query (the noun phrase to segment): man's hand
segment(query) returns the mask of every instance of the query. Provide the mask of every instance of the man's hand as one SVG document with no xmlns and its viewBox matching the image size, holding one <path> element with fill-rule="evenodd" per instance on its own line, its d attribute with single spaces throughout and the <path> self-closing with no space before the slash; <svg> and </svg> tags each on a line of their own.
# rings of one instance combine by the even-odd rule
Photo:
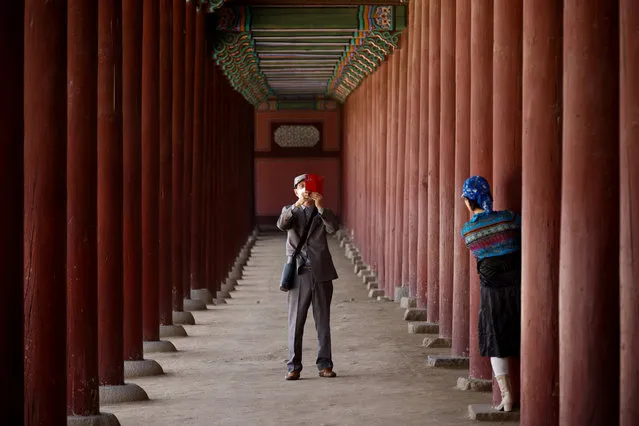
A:
<svg viewBox="0 0 639 426">
<path fill-rule="evenodd" d="M 315 206 L 319 209 L 323 209 L 323 196 L 320 194 L 316 192 L 312 192 L 310 197 L 315 201 Z"/>
<path fill-rule="evenodd" d="M 295 207 L 299 207 L 303 205 L 307 200 L 308 197 L 306 192 L 301 192 L 296 203 L 295 202 Z"/>
</svg>

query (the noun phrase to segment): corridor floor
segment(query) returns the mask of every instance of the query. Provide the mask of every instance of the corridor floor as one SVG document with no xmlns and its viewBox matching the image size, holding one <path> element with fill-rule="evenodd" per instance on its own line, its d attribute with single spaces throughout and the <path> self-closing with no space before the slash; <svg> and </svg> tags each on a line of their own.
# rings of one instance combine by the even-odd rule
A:
<svg viewBox="0 0 639 426">
<path fill-rule="evenodd" d="M 311 311 L 306 325 L 302 379 L 296 382 L 284 381 L 287 354 L 286 297 L 278 288 L 284 250 L 284 233 L 260 236 L 241 280 L 227 305 L 210 306 L 208 311 L 194 313 L 198 325 L 185 327 L 190 337 L 171 338 L 179 353 L 148 355 L 161 364 L 167 374 L 160 377 L 137 378 L 130 381 L 144 387 L 151 400 L 147 402 L 102 406 L 103 411 L 115 414 L 123 425 L 424 425 L 464 425 L 475 423 L 467 418 L 468 403 L 488 403 L 490 394 L 458 391 L 454 387 L 458 376 L 467 375 L 467 370 L 440 370 L 426 367 L 426 354 L 447 353 L 447 349 L 429 350 L 420 346 L 424 335 L 409 335 L 399 304 L 369 300 L 366 290 L 334 238 L 329 241 L 340 279 L 334 282 L 335 290 L 332 307 L 333 358 L 338 378 L 330 379 L 318 377 L 315 365 L 316 336 Z"/>
</svg>

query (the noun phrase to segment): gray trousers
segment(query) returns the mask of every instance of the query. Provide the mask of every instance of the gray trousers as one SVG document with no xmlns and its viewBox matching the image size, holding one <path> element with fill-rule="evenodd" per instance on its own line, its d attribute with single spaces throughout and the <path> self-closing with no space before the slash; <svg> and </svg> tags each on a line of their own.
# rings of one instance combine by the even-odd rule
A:
<svg viewBox="0 0 639 426">
<path fill-rule="evenodd" d="M 326 368 L 333 368 L 331 346 L 330 319 L 330 308 L 333 292 L 333 286 L 332 281 L 317 282 L 310 271 L 306 271 L 296 276 L 294 287 L 288 291 L 288 315 L 289 359 L 287 366 L 288 371 L 302 371 L 302 345 L 304 328 L 309 307 L 312 303 L 314 319 L 318 338 L 318 354 L 316 365 L 320 371 Z"/>
</svg>

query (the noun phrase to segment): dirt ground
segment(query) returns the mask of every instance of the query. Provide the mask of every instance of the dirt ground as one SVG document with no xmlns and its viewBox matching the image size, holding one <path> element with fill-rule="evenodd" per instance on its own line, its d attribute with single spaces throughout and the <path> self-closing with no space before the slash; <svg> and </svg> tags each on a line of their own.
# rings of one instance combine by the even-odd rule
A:
<svg viewBox="0 0 639 426">
<path fill-rule="evenodd" d="M 171 354 L 152 354 L 148 357 L 159 362 L 167 374 L 163 376 L 130 380 L 146 389 L 151 400 L 147 402 L 103 406 L 101 410 L 115 414 L 123 425 L 447 425 L 465 425 L 476 423 L 468 419 L 468 403 L 489 403 L 490 394 L 455 390 L 456 377 L 467 375 L 467 370 L 443 370 L 425 367 L 427 354 L 448 353 L 448 349 L 426 349 L 422 347 L 423 335 L 409 335 L 400 304 L 368 300 L 367 291 L 335 240 L 331 240 L 331 248 L 340 279 L 334 282 L 335 290 L 332 307 L 333 358 L 338 378 L 318 378 L 315 365 L 316 337 L 311 311 L 306 325 L 302 379 L 296 382 L 285 381 L 287 350 L 287 321 L 286 296 L 278 287 L 284 251 L 284 234 L 260 237 L 241 281 L 226 305 L 210 306 L 208 311 L 194 313 L 198 325 L 185 327 L 190 337 L 170 339 L 180 352 Z"/>
</svg>

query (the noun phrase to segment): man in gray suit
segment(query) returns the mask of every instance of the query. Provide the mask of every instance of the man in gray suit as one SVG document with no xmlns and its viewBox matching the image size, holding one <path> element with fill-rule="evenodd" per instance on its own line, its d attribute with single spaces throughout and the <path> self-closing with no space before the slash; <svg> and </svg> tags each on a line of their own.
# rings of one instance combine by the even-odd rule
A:
<svg viewBox="0 0 639 426">
<path fill-rule="evenodd" d="M 278 228 L 288 233 L 286 245 L 286 251 L 289 263 L 302 236 L 307 221 L 312 220 L 306 242 L 301 248 L 300 253 L 296 258 L 297 273 L 294 285 L 288 292 L 289 361 L 288 360 L 286 380 L 298 380 L 302 369 L 302 342 L 304 327 L 309 307 L 312 304 L 318 339 L 318 356 L 316 362 L 320 377 L 334 377 L 331 347 L 330 318 L 330 307 L 333 291 L 332 280 L 338 278 L 329 249 L 326 235 L 335 233 L 338 227 L 335 215 L 328 209 L 324 208 L 321 194 L 306 191 L 306 175 L 299 175 L 294 180 L 294 192 L 298 199 L 296 203 L 283 208 L 277 223 Z"/>
</svg>

